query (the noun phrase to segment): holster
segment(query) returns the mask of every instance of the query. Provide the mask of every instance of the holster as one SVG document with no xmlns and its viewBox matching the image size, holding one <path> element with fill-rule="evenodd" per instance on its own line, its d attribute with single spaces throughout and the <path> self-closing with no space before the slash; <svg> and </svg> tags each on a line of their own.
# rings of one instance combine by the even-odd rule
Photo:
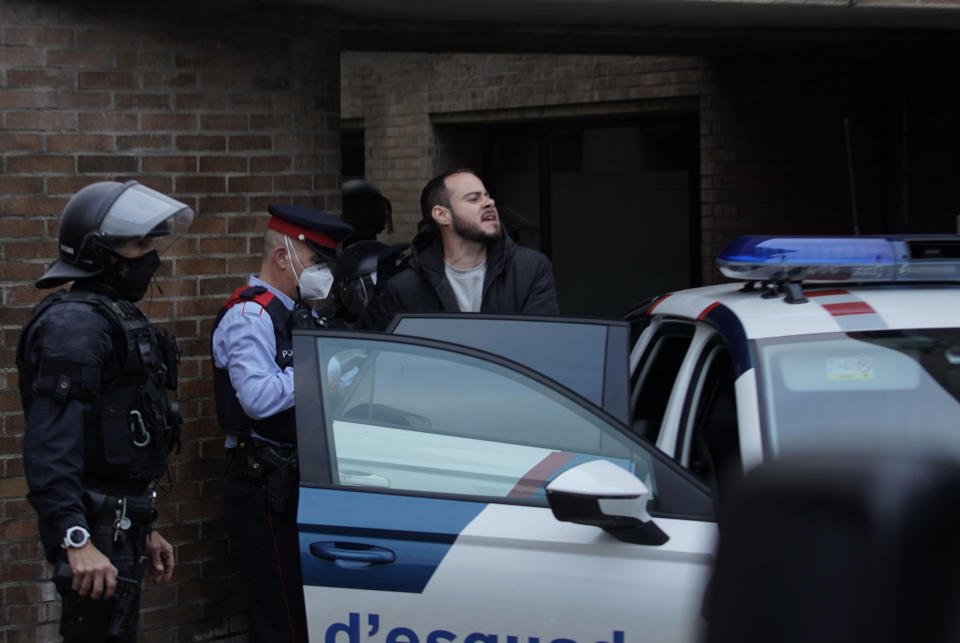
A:
<svg viewBox="0 0 960 643">
<path fill-rule="evenodd" d="M 233 457 L 232 466 L 235 466 L 240 477 L 254 484 L 263 485 L 270 508 L 276 513 L 286 513 L 295 511 L 297 502 L 299 486 L 298 453 L 295 447 L 278 446 L 262 442 L 253 443 L 253 440 L 241 443 Z"/>
</svg>

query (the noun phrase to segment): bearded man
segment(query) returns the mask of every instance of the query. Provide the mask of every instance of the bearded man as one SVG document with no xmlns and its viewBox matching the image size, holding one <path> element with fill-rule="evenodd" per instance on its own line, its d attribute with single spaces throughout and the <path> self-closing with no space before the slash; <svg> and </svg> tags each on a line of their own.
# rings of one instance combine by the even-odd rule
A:
<svg viewBox="0 0 960 643">
<path fill-rule="evenodd" d="M 514 313 L 537 315 L 557 315 L 559 311 L 551 262 L 539 251 L 517 245 L 504 232 L 494 200 L 476 173 L 465 168 L 442 173 L 429 181 L 421 193 L 421 230 L 411 243 L 411 255 L 405 267 L 388 281 L 368 306 L 358 325 L 362 328 L 384 330 L 397 312 L 459 312 Z"/>
</svg>

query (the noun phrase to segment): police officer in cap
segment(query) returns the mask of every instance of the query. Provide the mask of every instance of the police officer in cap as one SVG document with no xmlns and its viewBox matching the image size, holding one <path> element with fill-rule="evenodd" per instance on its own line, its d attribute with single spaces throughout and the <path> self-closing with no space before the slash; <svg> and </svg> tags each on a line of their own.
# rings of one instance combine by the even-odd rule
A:
<svg viewBox="0 0 960 643">
<path fill-rule="evenodd" d="M 59 231 L 59 260 L 36 282 L 37 288 L 50 288 L 73 281 L 72 288 L 51 294 L 38 304 L 23 330 L 17 351 L 20 393 L 26 420 L 23 448 L 29 501 L 38 513 L 40 535 L 47 559 L 56 566 L 54 576 L 62 602 L 60 633 L 67 642 L 136 641 L 142 577 L 152 582 L 169 582 L 174 568 L 173 547 L 151 527 L 156 517 L 153 486 L 167 471 L 167 454 L 179 443 L 180 419 L 176 402 L 169 400 L 166 390 L 176 389 L 178 351 L 173 337 L 152 327 L 134 302 L 142 299 L 160 262 L 159 254 L 192 223 L 195 214 L 188 206 L 131 180 L 123 183 L 109 181 L 88 185 L 71 197 L 62 214 Z"/>
<path fill-rule="evenodd" d="M 291 326 L 308 301 L 325 302 L 330 298 L 333 281 L 331 270 L 339 243 L 353 228 L 318 210 L 296 205 L 271 205 L 260 271 L 228 299 L 215 321 L 211 342 L 218 421 L 227 435 L 228 466 L 223 493 L 228 535 L 232 550 L 241 567 L 248 591 L 251 622 L 251 640 L 264 642 L 307 641 L 296 519 L 298 483 L 294 397 L 293 351 Z"/>
</svg>

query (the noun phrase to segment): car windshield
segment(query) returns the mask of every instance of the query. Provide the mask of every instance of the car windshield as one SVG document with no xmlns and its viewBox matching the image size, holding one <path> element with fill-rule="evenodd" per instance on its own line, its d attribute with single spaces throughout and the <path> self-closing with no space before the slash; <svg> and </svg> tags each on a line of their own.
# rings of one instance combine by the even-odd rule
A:
<svg viewBox="0 0 960 643">
<path fill-rule="evenodd" d="M 849 448 L 886 448 L 941 453 L 945 451 L 960 454 L 960 328 L 943 329 L 897 330 L 842 333 L 758 340 L 758 381 L 768 448 L 773 456 L 823 449 L 834 451 Z"/>
</svg>

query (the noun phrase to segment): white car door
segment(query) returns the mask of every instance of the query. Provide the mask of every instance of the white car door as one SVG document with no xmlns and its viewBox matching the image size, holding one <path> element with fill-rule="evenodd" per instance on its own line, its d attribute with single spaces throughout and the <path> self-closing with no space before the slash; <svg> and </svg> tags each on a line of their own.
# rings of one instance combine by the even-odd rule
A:
<svg viewBox="0 0 960 643">
<path fill-rule="evenodd" d="M 712 500 L 705 487 L 650 445 L 630 436 L 625 424 L 542 375 L 499 357 L 454 345 L 410 337 L 324 331 L 295 336 L 298 438 L 300 447 L 301 481 L 298 520 L 310 640 L 331 643 L 610 643 L 695 641 L 701 624 L 700 611 L 715 544 Z M 564 472 L 600 458 L 633 474 L 650 496 L 641 509 L 664 539 L 651 538 L 636 530 L 594 526 L 585 512 L 578 523 L 556 518 L 544 488 Z"/>
</svg>

